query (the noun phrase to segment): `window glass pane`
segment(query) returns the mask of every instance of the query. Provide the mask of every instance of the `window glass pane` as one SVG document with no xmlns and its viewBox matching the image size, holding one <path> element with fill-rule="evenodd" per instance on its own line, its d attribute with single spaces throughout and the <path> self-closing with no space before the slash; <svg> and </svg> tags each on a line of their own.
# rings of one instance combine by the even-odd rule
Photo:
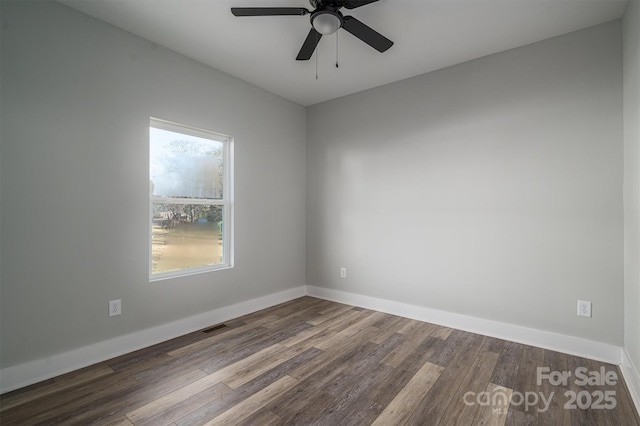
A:
<svg viewBox="0 0 640 426">
<path fill-rule="evenodd" d="M 150 132 L 150 174 L 152 195 L 157 197 L 223 199 L 223 172 L 224 142 L 212 140 L 151 127 Z"/>
<path fill-rule="evenodd" d="M 153 204 L 152 243 L 152 270 L 154 274 L 204 266 L 218 265 L 223 263 L 223 241 L 222 237 L 223 221 L 223 207 L 218 205 L 168 204 Z"/>
</svg>

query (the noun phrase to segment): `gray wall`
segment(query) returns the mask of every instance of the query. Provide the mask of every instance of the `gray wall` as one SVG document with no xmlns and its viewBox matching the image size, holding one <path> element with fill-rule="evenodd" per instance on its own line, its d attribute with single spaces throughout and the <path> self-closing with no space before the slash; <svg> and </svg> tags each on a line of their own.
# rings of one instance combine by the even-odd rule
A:
<svg viewBox="0 0 640 426">
<path fill-rule="evenodd" d="M 638 3 L 634 1 L 625 19 L 625 231 L 623 239 L 622 65 L 620 23 L 611 23 L 513 50 L 308 108 L 303 108 L 53 2 L 0 2 L 2 25 L 0 130 L 1 256 L 0 268 L 1 336 L 0 369 L 307 283 L 618 344 L 624 342 L 636 365 L 640 365 L 639 335 L 640 269 L 638 262 L 640 131 L 638 127 Z M 231 270 L 151 283 L 147 278 L 148 156 L 147 126 L 150 115 L 235 136 L 236 146 L 236 267 Z M 593 300 L 593 319 L 575 317 L 576 299 Z M 123 298 L 123 316 L 107 318 L 107 300 Z M 339 279 L 339 266 L 348 266 L 348 279 Z M 623 289 L 627 311 L 623 328 Z"/>
<path fill-rule="evenodd" d="M 2 22 L 1 189 L 2 193 L 1 360 L 4 368 L 253 298 L 305 284 L 305 109 L 250 85 L 53 2 L 1 2 Z M 235 140 L 235 238 L 235 269 L 152 283 L 148 283 L 148 117 L 157 117 L 234 136 Z M 122 298 L 123 316 L 107 318 L 107 301 Z"/>
<path fill-rule="evenodd" d="M 626 350 L 635 366 L 636 370 L 640 369 L 640 1 L 632 0 L 629 5 L 624 17 L 623 28 L 624 61 L 623 65 L 624 85 L 624 231 L 625 263 L 624 267 L 625 293 L 625 336 L 624 345 Z"/>
<path fill-rule="evenodd" d="M 622 98 L 621 27 L 617 21 L 487 57 L 311 107 L 307 116 L 307 284 L 454 312 L 620 345 L 623 341 Z M 593 319 L 575 316 L 577 299 L 593 301 Z M 339 278 L 339 267 L 348 267 L 348 278 Z"/>
</svg>

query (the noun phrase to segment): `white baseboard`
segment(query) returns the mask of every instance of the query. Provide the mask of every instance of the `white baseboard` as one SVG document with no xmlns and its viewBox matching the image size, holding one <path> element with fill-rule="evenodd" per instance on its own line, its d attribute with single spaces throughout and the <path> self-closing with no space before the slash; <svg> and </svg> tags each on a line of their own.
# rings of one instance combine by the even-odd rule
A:
<svg viewBox="0 0 640 426">
<path fill-rule="evenodd" d="M 307 285 L 307 295 L 383 312 L 466 331 L 547 349 L 618 365 L 622 360 L 622 349 L 618 346 L 571 336 L 485 319 L 398 302 L 325 288 Z"/>
<path fill-rule="evenodd" d="M 100 362 L 180 336 L 216 324 L 297 298 L 305 296 L 306 292 L 305 285 L 217 309 L 173 322 L 93 344 L 49 357 L 28 362 L 0 370 L 0 394 L 26 386 Z"/>
<path fill-rule="evenodd" d="M 565 335 L 454 313 L 367 296 L 314 286 L 301 286 L 200 314 L 170 323 L 118 337 L 49 357 L 28 362 L 0 370 L 0 394 L 23 387 L 177 337 L 231 319 L 307 295 L 423 321 L 480 334 L 620 365 L 636 406 L 640 408 L 640 377 L 636 368 L 621 348 L 613 345 Z"/>
<path fill-rule="evenodd" d="M 640 371 L 634 364 L 625 349 L 622 350 L 622 357 L 621 370 L 637 411 L 640 413 Z"/>
</svg>

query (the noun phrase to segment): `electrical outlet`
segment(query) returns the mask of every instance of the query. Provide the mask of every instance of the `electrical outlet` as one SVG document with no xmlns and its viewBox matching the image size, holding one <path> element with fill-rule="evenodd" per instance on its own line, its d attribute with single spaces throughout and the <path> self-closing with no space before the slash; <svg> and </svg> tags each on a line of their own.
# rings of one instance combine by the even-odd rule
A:
<svg viewBox="0 0 640 426">
<path fill-rule="evenodd" d="M 342 278 L 346 278 L 347 276 L 347 268 L 345 267 L 341 267 L 340 270 L 340 277 Z"/>
<path fill-rule="evenodd" d="M 578 300 L 577 311 L 577 315 L 579 316 L 588 317 L 592 317 L 592 303 L 589 301 L 584 301 Z"/>
<path fill-rule="evenodd" d="M 115 300 L 109 301 L 109 316 L 111 317 L 121 315 L 122 311 L 121 310 L 122 306 L 121 305 L 121 299 L 117 299 L 119 300 Z"/>
</svg>

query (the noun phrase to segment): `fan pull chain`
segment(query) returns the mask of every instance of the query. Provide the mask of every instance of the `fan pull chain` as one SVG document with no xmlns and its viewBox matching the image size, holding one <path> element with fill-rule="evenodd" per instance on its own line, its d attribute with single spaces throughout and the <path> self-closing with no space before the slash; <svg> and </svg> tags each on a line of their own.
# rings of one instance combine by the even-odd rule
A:
<svg viewBox="0 0 640 426">
<path fill-rule="evenodd" d="M 319 49 L 318 42 L 319 44 L 318 35 L 316 32 L 315 36 L 316 38 L 316 47 L 315 51 L 316 63 L 316 75 L 315 77 L 317 81 L 318 79 L 318 53 Z"/>
<path fill-rule="evenodd" d="M 338 36 L 338 32 L 336 32 L 336 65 L 335 63 L 336 68 L 339 68 L 339 51 Z"/>
</svg>

